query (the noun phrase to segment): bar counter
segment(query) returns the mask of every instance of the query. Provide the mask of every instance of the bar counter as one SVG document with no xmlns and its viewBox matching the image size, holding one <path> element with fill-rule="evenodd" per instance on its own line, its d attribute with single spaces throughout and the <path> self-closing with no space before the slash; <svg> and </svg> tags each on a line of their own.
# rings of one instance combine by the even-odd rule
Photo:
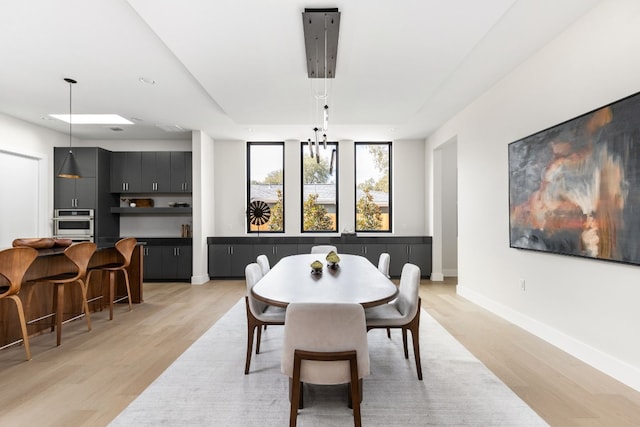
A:
<svg viewBox="0 0 640 427">
<path fill-rule="evenodd" d="M 61 273 L 77 271 L 74 265 L 64 255 L 64 247 L 56 247 L 48 249 L 39 249 L 37 257 L 27 271 L 19 295 L 24 307 L 28 332 L 30 336 L 39 334 L 46 330 L 50 330 L 54 317 L 46 317 L 52 314 L 53 298 L 53 286 L 46 283 L 36 283 L 38 279 Z M 14 304 L 3 301 L 0 305 L 0 347 L 4 346 L 21 339 L 20 327 Z M 143 303 L 143 249 L 139 243 L 134 250 L 130 264 L 127 269 L 130 282 L 131 298 L 133 303 Z M 90 310 L 94 312 L 100 310 L 101 304 L 106 307 L 108 303 L 108 279 L 105 274 L 105 286 L 101 286 L 103 278 L 100 272 L 92 273 L 91 282 L 88 287 L 88 301 L 103 294 L 102 298 L 89 303 Z M 82 313 L 81 291 L 79 286 L 73 284 L 65 286 L 65 296 L 64 321 Z M 89 269 L 116 262 L 122 261 L 113 244 L 99 244 L 89 263 Z M 116 295 L 126 295 L 126 290 L 123 274 L 116 274 Z M 34 319 L 45 318 L 41 321 L 34 322 Z M 55 333 L 52 338 L 55 344 Z"/>
</svg>

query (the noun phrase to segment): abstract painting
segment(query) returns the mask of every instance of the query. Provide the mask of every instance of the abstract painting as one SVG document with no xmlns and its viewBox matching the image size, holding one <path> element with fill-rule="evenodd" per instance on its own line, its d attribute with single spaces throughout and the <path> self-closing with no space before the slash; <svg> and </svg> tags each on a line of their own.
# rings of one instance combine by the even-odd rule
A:
<svg viewBox="0 0 640 427">
<path fill-rule="evenodd" d="M 640 94 L 635 94 L 611 104 L 509 144 L 508 149 L 509 161 L 510 247 L 526 249 L 640 265 Z"/>
</svg>

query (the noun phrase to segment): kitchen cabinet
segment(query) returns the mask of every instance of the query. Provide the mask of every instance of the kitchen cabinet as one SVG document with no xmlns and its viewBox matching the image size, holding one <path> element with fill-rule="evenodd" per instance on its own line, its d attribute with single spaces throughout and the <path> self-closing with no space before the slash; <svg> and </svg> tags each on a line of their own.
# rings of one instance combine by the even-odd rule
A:
<svg viewBox="0 0 640 427">
<path fill-rule="evenodd" d="M 250 263 L 255 262 L 253 246 L 250 242 L 246 244 L 222 244 L 209 246 L 208 261 L 209 276 L 218 278 L 229 277 L 245 277 L 245 267 Z"/>
<path fill-rule="evenodd" d="M 158 280 L 163 278 L 162 274 L 163 254 L 163 246 L 152 246 L 146 245 L 143 249 L 144 263 L 143 276 L 145 281 L 148 280 Z"/>
<path fill-rule="evenodd" d="M 54 205 L 56 209 L 67 208 L 72 208 L 95 209 L 96 205 L 96 177 L 82 177 L 77 179 L 63 178 L 55 177 L 54 186 Z"/>
<path fill-rule="evenodd" d="M 112 152 L 111 181 L 111 191 L 115 193 L 190 193 L 192 189 L 192 152 L 153 151 L 145 152 L 135 152 Z"/>
<path fill-rule="evenodd" d="M 177 239 L 167 238 L 149 239 L 139 238 L 140 241 L 145 243 L 143 251 L 144 261 L 144 280 L 151 281 L 190 281 L 192 273 L 192 246 L 182 242 L 191 239 Z"/>
<path fill-rule="evenodd" d="M 72 149 L 80 170 L 81 178 L 76 179 L 60 178 L 54 175 L 54 209 L 67 209 L 71 208 L 88 209 L 94 209 L 94 238 L 119 235 L 119 223 L 118 216 L 111 213 L 111 208 L 119 205 L 118 196 L 110 192 L 110 185 L 111 153 L 106 150 L 95 147 L 80 147 Z M 54 173 L 57 173 L 69 150 L 65 147 L 54 147 Z"/>
<path fill-rule="evenodd" d="M 184 192 L 192 192 L 192 152 L 170 152 L 170 191 L 175 193 Z"/>
<path fill-rule="evenodd" d="M 171 192 L 171 182 L 170 173 L 171 167 L 170 156 L 170 152 L 141 152 L 141 192 L 145 193 L 154 192 Z"/>
<path fill-rule="evenodd" d="M 141 171 L 142 163 L 142 157 L 141 152 L 112 152 L 111 169 L 111 192 L 116 193 L 138 193 L 142 192 L 142 175 Z"/>
</svg>

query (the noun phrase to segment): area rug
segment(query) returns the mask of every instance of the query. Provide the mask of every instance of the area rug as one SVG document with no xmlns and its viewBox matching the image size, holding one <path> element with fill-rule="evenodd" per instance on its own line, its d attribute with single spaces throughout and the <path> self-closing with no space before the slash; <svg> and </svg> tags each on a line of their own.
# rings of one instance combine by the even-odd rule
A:
<svg viewBox="0 0 640 427">
<path fill-rule="evenodd" d="M 242 298 L 238 303 L 189 348 L 112 422 L 110 426 L 286 426 L 289 418 L 288 379 L 280 371 L 280 356 L 283 327 L 271 326 L 262 334 L 261 353 L 253 356 L 250 373 L 244 376 L 246 341 L 246 320 L 244 302 Z M 404 358 L 400 331 L 392 331 L 392 339 L 388 339 L 384 330 L 371 330 L 368 335 L 372 373 L 363 382 L 362 422 L 363 426 L 547 426 L 544 421 L 427 313 L 422 310 L 420 327 L 423 375 L 424 381 L 418 381 L 410 345 L 410 359 Z M 305 408 L 299 411 L 298 425 L 302 427 L 353 426 L 352 412 L 347 407 L 346 386 L 305 386 Z"/>
</svg>

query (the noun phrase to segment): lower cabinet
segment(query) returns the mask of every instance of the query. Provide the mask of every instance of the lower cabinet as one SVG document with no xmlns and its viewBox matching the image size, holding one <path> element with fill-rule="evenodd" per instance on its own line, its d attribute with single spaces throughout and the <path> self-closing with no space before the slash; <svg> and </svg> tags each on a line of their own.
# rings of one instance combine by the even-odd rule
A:
<svg viewBox="0 0 640 427">
<path fill-rule="evenodd" d="M 398 277 L 401 275 L 402 269 L 405 263 L 411 263 L 417 265 L 421 270 L 421 276 L 431 276 L 431 245 L 417 243 L 411 244 L 394 243 L 392 244 L 387 244 L 386 249 L 390 256 L 390 263 L 389 274 L 393 277 Z"/>
<path fill-rule="evenodd" d="M 286 256 L 303 253 L 309 253 L 312 246 L 319 244 L 327 244 L 336 246 L 339 253 L 360 255 L 366 257 L 373 265 L 377 266 L 380 254 L 386 252 L 390 254 L 390 275 L 395 278 L 400 277 L 402 269 L 406 262 L 412 263 L 420 267 L 422 277 L 430 277 L 432 260 L 431 237 L 425 236 L 399 237 L 351 237 L 347 238 L 279 237 L 260 238 L 246 237 L 208 237 L 208 270 L 210 278 L 243 278 L 245 274 L 245 268 L 247 264 L 255 262 L 258 255 L 266 254 L 272 268 L 282 258 Z"/>
<path fill-rule="evenodd" d="M 188 245 L 146 245 L 143 250 L 144 259 L 143 276 L 145 281 L 190 281 L 192 273 L 192 246 Z"/>
<path fill-rule="evenodd" d="M 255 262 L 255 258 L 252 244 L 222 244 L 220 245 L 209 245 L 208 262 L 208 269 L 210 277 L 224 278 L 227 277 L 244 277 L 246 265 L 250 263 Z"/>
<path fill-rule="evenodd" d="M 339 246 L 339 253 L 353 254 L 362 256 L 368 259 L 373 265 L 377 266 L 379 261 L 380 254 L 386 252 L 386 244 L 381 244 L 370 243 L 366 244 L 343 244 Z"/>
</svg>

